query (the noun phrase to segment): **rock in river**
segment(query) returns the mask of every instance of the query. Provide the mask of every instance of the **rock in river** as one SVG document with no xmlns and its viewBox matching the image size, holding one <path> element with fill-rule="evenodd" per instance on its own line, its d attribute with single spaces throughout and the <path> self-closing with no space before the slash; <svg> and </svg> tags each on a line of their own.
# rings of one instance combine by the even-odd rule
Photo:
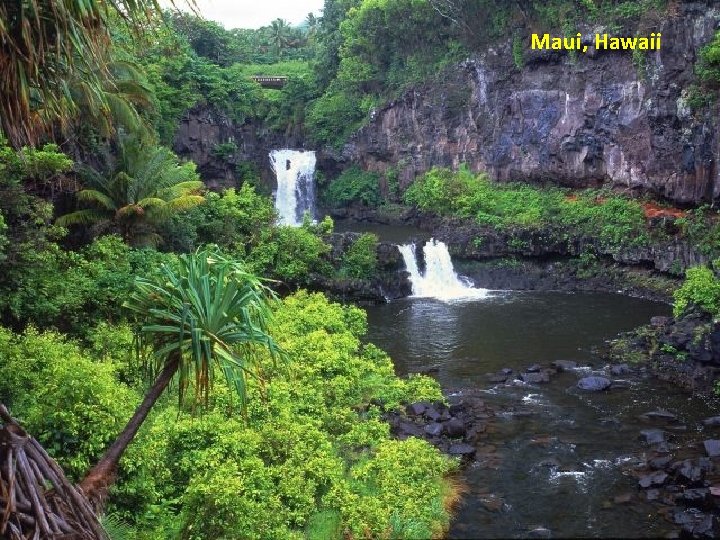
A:
<svg viewBox="0 0 720 540">
<path fill-rule="evenodd" d="M 611 386 L 612 382 L 608 379 L 604 377 L 594 376 L 586 377 L 579 380 L 577 384 L 578 388 L 589 391 L 602 391 L 607 389 Z"/>
</svg>

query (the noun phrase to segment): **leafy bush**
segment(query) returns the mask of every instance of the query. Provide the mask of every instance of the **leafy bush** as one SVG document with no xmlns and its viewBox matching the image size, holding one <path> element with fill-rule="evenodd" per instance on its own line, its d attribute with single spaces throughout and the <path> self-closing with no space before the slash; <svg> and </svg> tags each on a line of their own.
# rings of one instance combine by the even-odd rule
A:
<svg viewBox="0 0 720 540">
<path fill-rule="evenodd" d="M 333 208 L 349 206 L 354 203 L 360 203 L 363 205 L 373 207 L 378 206 L 382 201 L 379 185 L 379 175 L 375 173 L 364 171 L 355 165 L 344 171 L 338 178 L 331 183 L 322 195 L 324 203 L 328 206 Z"/>
<path fill-rule="evenodd" d="M 682 315 L 689 307 L 693 305 L 714 316 L 720 315 L 720 282 L 714 273 L 710 268 L 703 266 L 689 268 L 686 273 L 686 278 L 681 287 L 674 292 L 674 305 L 673 312 L 676 317 Z"/>
<path fill-rule="evenodd" d="M 349 248 L 343 256 L 340 273 L 344 276 L 362 279 L 370 279 L 375 273 L 377 269 L 377 254 L 378 238 L 376 234 L 366 233 L 358 237 Z"/>
<path fill-rule="evenodd" d="M 243 418 L 232 407 L 232 392 L 219 381 L 208 414 L 196 419 L 172 405 L 155 414 L 121 463 L 121 480 L 112 497 L 113 511 L 141 531 L 140 538 L 306 538 L 328 538 L 327 533 L 379 538 L 439 536 L 447 527 L 449 518 L 445 503 L 450 485 L 443 478 L 454 470 L 456 464 L 424 441 L 414 439 L 403 442 L 391 441 L 388 424 L 381 419 L 377 402 L 390 409 L 411 401 L 441 399 L 440 387 L 431 378 L 419 376 L 405 381 L 396 377 L 390 359 L 380 350 L 361 341 L 367 327 L 364 311 L 329 302 L 323 295 L 300 292 L 283 300 L 275 315 L 272 332 L 291 360 L 287 370 L 267 368 L 263 386 L 253 385 L 248 388 L 254 395 Z"/>
<path fill-rule="evenodd" d="M 600 240 L 605 246 L 615 248 L 630 244 L 637 245 L 647 241 L 647 229 L 643 209 L 637 201 L 591 190 L 571 194 L 561 188 L 543 188 L 517 183 L 499 184 L 491 182 L 484 174 L 473 174 L 465 167 L 461 167 L 456 173 L 447 169 L 432 169 L 408 188 L 405 194 L 405 201 L 422 209 L 440 214 L 475 218 L 478 223 L 502 229 L 523 228 L 538 229 L 542 228 L 559 229 L 566 235 L 583 235 Z"/>
<path fill-rule="evenodd" d="M 253 186 L 246 183 L 238 189 L 228 189 L 219 194 L 212 191 L 206 195 L 204 203 L 188 211 L 176 216 L 161 233 L 166 240 L 166 247 L 174 251 L 189 252 L 204 244 L 212 243 L 224 248 L 243 253 L 260 242 L 261 238 L 275 222 L 276 215 L 271 198 L 258 195 Z"/>
<path fill-rule="evenodd" d="M 41 328 L 53 327 L 75 334 L 82 334 L 101 320 L 122 321 L 121 305 L 131 288 L 136 275 L 145 275 L 153 270 L 161 260 L 172 260 L 172 255 L 164 255 L 150 249 L 136 250 L 129 247 L 118 236 L 106 236 L 99 239 L 79 252 L 65 251 L 55 244 L 49 244 L 45 250 L 26 254 L 27 269 L 14 279 L 14 286 L 0 297 L 0 310 L 8 320 L 24 325 L 30 322 Z"/>
<path fill-rule="evenodd" d="M 285 226 L 275 227 L 264 232 L 263 237 L 254 248 L 250 250 L 247 259 L 251 267 L 255 272 L 296 285 L 309 283 L 310 279 L 313 274 L 329 276 L 332 272 L 330 265 L 325 259 L 325 255 L 329 252 L 330 248 L 317 233 L 313 225 L 306 224 L 301 227 Z"/>
<path fill-rule="evenodd" d="M 82 353 L 78 345 L 53 332 L 41 333 L 31 328 L 20 336 L 0 328 L 0 356 L 4 360 L 0 367 L 0 401 L 10 404 L 13 413 L 21 419 L 26 429 L 37 438 L 71 478 L 78 480 L 102 454 L 108 445 L 118 434 L 132 414 L 139 396 L 117 380 L 115 367 L 111 364 L 94 362 Z"/>
</svg>

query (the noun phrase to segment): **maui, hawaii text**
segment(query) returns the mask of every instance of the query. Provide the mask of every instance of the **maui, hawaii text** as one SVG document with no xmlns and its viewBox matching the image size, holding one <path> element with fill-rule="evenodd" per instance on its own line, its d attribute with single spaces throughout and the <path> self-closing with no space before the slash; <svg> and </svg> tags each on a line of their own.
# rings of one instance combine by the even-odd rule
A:
<svg viewBox="0 0 720 540">
<path fill-rule="evenodd" d="M 614 37 L 607 34 L 595 34 L 594 43 L 596 50 L 659 50 L 661 47 L 661 33 L 652 33 L 648 36 L 644 37 Z M 539 50 L 573 50 L 585 53 L 589 46 L 587 42 L 583 43 L 583 36 L 580 32 L 573 37 L 557 37 L 546 33 L 541 35 L 537 34 L 531 34 L 531 48 Z"/>
</svg>

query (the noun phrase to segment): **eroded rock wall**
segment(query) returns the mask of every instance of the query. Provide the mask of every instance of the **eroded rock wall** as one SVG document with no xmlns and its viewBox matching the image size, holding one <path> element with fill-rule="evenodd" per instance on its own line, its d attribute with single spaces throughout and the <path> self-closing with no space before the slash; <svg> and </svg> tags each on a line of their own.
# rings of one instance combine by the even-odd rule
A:
<svg viewBox="0 0 720 540">
<path fill-rule="evenodd" d="M 694 66 L 699 49 L 711 40 L 720 22 L 720 5 L 714 2 L 688 2 L 679 4 L 675 13 L 642 31 L 662 31 L 663 47 L 633 60 L 632 51 L 594 51 L 594 33 L 610 32 L 603 28 L 581 28 L 590 49 L 574 58 L 566 53 L 525 50 L 523 69 L 515 67 L 509 41 L 461 63 L 440 82 L 425 84 L 371 114 L 370 123 L 358 132 L 344 149 L 343 158 L 360 164 L 366 169 L 381 172 L 396 165 L 402 188 L 433 166 L 456 167 L 465 162 L 474 171 L 486 170 L 495 181 L 549 181 L 577 187 L 605 184 L 641 190 L 687 205 L 720 198 L 718 108 L 693 113 L 687 105 L 688 89 L 694 81 Z"/>
</svg>

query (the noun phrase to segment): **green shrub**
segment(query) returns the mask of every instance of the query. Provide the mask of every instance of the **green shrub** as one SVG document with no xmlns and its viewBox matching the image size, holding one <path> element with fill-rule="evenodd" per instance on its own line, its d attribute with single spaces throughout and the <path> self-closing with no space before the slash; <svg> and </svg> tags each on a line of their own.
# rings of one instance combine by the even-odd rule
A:
<svg viewBox="0 0 720 540">
<path fill-rule="evenodd" d="M 13 287 L 0 297 L 0 312 L 5 312 L 7 318 L 25 326 L 29 321 L 41 328 L 55 327 L 69 333 L 81 335 L 101 320 L 119 321 L 124 317 L 121 307 L 137 275 L 145 275 L 157 267 L 161 260 L 172 260 L 173 255 L 165 255 L 150 249 L 137 250 L 129 247 L 118 236 L 107 236 L 98 239 L 78 252 L 64 251 L 56 244 L 50 244 L 43 250 L 26 254 L 27 269 L 15 277 Z"/>
<path fill-rule="evenodd" d="M 249 386 L 250 398 L 245 416 L 239 416 L 231 401 L 232 392 L 219 381 L 209 411 L 201 418 L 194 418 L 172 405 L 153 414 L 121 463 L 121 477 L 111 499 L 112 510 L 140 531 L 139 538 L 268 538 L 313 538 L 368 537 L 370 532 L 381 538 L 438 536 L 448 527 L 449 515 L 444 504 L 450 488 L 444 477 L 455 470 L 455 463 L 423 440 L 392 441 L 388 424 L 380 418 L 379 402 L 392 409 L 410 401 L 441 399 L 440 386 L 432 379 L 420 376 L 407 380 L 396 378 L 391 360 L 380 350 L 361 341 L 367 327 L 364 311 L 329 302 L 323 295 L 300 292 L 284 299 L 275 314 L 272 332 L 291 360 L 287 370 L 264 369 L 264 384 Z"/>
<path fill-rule="evenodd" d="M 379 175 L 375 173 L 364 171 L 355 165 L 344 171 L 338 178 L 331 183 L 322 195 L 324 203 L 328 206 L 334 208 L 351 206 L 354 203 L 359 203 L 365 206 L 376 207 L 382 202 L 379 185 Z"/>
<path fill-rule="evenodd" d="M 116 380 L 116 369 L 112 364 L 94 362 L 82 353 L 78 345 L 53 332 L 41 333 L 31 328 L 21 335 L 14 335 L 0 328 L 0 357 L 4 359 L 0 367 L 0 401 L 9 404 L 13 414 L 21 419 L 24 426 L 60 464 L 71 479 L 78 480 L 95 463 L 121 430 L 133 412 L 140 396 Z"/>
<path fill-rule="evenodd" d="M 676 317 L 682 315 L 689 307 L 693 305 L 714 316 L 720 316 L 720 282 L 711 269 L 703 266 L 689 268 L 686 273 L 686 278 L 681 287 L 674 292 L 674 305 L 673 312 Z"/>
<path fill-rule="evenodd" d="M 236 190 L 232 188 L 219 193 L 209 192 L 205 198 L 205 202 L 188 211 L 174 217 L 162 234 L 166 241 L 166 247 L 173 250 L 191 251 L 204 244 L 213 243 L 225 248 L 242 252 L 259 243 L 262 236 L 275 223 L 276 213 L 271 199 L 258 194 L 253 186 L 246 183 Z"/>
<path fill-rule="evenodd" d="M 343 256 L 340 273 L 344 276 L 361 279 L 369 279 L 373 277 L 377 270 L 377 256 L 378 238 L 376 234 L 366 233 L 356 239 Z"/>
<path fill-rule="evenodd" d="M 405 201 L 422 209 L 442 215 L 473 217 L 480 224 L 501 229 L 561 229 L 567 235 L 597 238 L 605 247 L 616 248 L 626 245 L 638 245 L 647 242 L 648 238 L 645 216 L 641 206 L 637 201 L 593 190 L 580 191 L 570 196 L 567 191 L 559 188 L 543 188 L 517 183 L 498 184 L 490 181 L 485 174 L 474 174 L 462 166 L 457 172 L 446 169 L 432 169 L 409 187 L 405 194 Z"/>
<path fill-rule="evenodd" d="M 252 269 L 257 273 L 295 285 L 300 285 L 309 283 L 313 274 L 328 276 L 332 273 L 331 268 L 325 257 L 330 252 L 330 246 L 324 242 L 312 225 L 307 224 L 301 227 L 281 226 L 266 230 L 256 246 L 250 250 L 247 259 Z"/>
</svg>

